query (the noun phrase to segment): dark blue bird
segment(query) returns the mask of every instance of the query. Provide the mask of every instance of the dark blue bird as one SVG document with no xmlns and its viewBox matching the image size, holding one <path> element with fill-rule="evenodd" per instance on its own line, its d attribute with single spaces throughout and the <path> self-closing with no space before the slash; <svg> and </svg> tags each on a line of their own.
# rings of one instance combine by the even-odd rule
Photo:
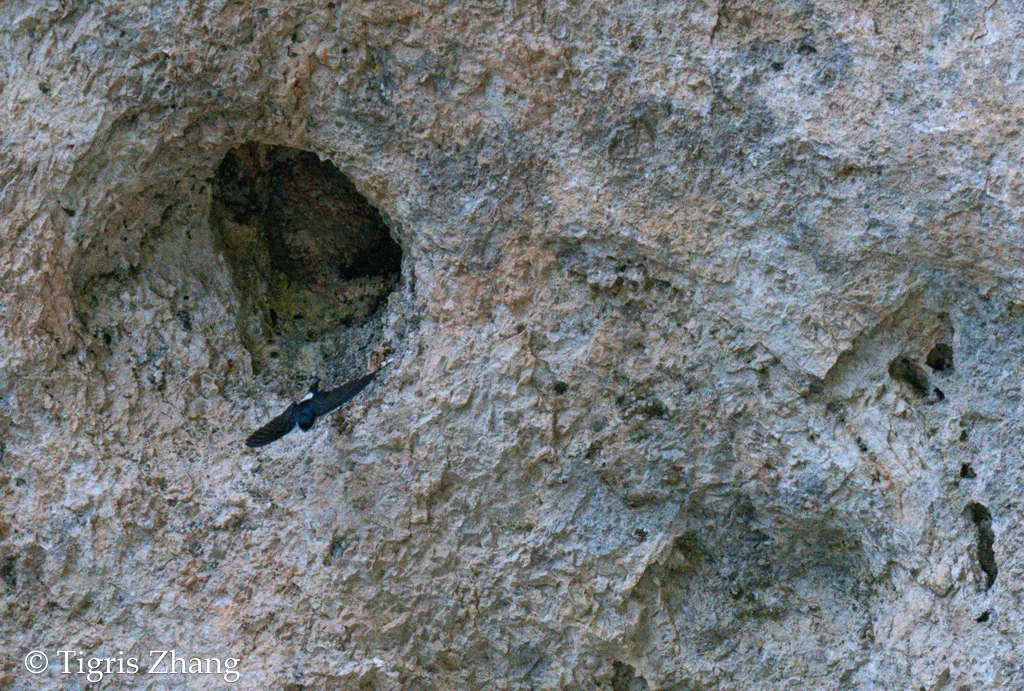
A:
<svg viewBox="0 0 1024 691">
<path fill-rule="evenodd" d="M 284 412 L 251 434 L 246 441 L 246 445 L 252 448 L 261 447 L 276 441 L 291 431 L 296 425 L 305 432 L 311 429 L 318 418 L 332 411 L 353 398 L 367 386 L 376 376 L 378 371 L 347 382 L 338 388 L 327 391 L 319 392 L 319 381 L 314 383 L 309 393 L 299 402 L 290 404 Z"/>
</svg>

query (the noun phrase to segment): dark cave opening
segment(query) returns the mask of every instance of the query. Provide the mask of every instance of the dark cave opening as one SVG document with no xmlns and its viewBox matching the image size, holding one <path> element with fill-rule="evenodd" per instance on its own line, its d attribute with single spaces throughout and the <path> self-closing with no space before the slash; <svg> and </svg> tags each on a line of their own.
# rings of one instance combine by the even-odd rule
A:
<svg viewBox="0 0 1024 691">
<path fill-rule="evenodd" d="M 381 213 L 360 193 L 344 173 L 312 152 L 250 142 L 228 152 L 215 173 L 210 223 L 230 269 L 241 307 L 238 322 L 242 342 L 251 353 L 254 373 L 276 373 L 275 378 L 304 379 L 317 370 L 329 376 L 344 360 L 359 360 L 373 341 L 379 342 L 379 313 L 401 281 L 402 252 Z"/>
<path fill-rule="evenodd" d="M 329 161 L 322 161 L 310 151 L 250 143 L 229 151 L 216 172 L 214 199 L 231 214 L 235 223 L 259 227 L 269 252 L 270 269 L 285 273 L 292 281 L 331 280 L 391 275 L 400 272 L 401 248 L 393 239 L 381 214 L 356 189 L 353 183 Z"/>
</svg>

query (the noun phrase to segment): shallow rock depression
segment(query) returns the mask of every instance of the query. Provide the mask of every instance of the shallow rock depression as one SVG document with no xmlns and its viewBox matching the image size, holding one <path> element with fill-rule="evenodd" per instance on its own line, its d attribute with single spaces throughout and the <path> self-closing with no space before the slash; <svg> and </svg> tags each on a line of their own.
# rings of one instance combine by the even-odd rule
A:
<svg viewBox="0 0 1024 691">
<path fill-rule="evenodd" d="M 291 2 L 13 2 L 0 9 L 0 689 L 85 688 L 77 660 L 139 657 L 139 672 L 106 671 L 100 688 L 225 688 L 224 674 L 146 675 L 152 649 L 237 663 L 237 689 L 533 689 L 739 691 L 894 689 L 968 691 L 1022 688 L 1024 300 L 1022 9 L 1003 2 Z M 258 451 L 244 447 L 245 436 L 304 394 L 315 378 L 330 388 L 384 364 L 378 379 L 343 409 Z M 32 650 L 50 657 L 37 675 L 26 668 Z"/>
</svg>

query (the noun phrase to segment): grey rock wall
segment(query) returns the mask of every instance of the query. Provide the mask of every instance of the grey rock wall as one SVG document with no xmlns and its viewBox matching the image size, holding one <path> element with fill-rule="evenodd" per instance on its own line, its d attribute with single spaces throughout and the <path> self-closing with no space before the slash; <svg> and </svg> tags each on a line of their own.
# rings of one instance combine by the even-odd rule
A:
<svg viewBox="0 0 1024 691">
<path fill-rule="evenodd" d="M 238 689 L 664 689 L 695 690 L 894 689 L 969 691 L 1023 688 L 1021 592 L 1024 335 L 1021 8 L 1002 2 L 334 2 L 54 2 L 5 2 L 0 21 L 0 689 L 84 688 L 85 676 L 60 674 L 58 649 L 106 658 L 171 648 L 188 655 L 240 659 Z M 308 151 L 334 164 L 381 214 L 403 251 L 400 280 L 375 313 L 332 330 L 316 348 L 292 347 L 281 367 L 261 367 L 252 346 L 267 307 L 233 269 L 215 199 L 217 170 L 228 153 L 248 142 Z M 258 451 L 244 448 L 245 435 L 304 392 L 306 369 L 336 383 L 389 359 L 380 380 L 331 420 Z M 218 675 L 109 674 L 103 688 L 224 688 Z M 32 649 L 49 653 L 51 668 L 33 677 L 22 662 Z"/>
</svg>

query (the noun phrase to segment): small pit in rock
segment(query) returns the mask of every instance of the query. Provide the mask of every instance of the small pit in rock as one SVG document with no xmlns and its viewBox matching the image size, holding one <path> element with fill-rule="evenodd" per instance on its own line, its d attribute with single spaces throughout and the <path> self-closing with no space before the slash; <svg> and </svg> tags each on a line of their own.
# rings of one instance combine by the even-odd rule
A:
<svg viewBox="0 0 1024 691">
<path fill-rule="evenodd" d="M 888 370 L 890 377 L 908 387 L 917 396 L 923 398 L 927 397 L 929 393 L 929 383 L 927 374 L 917 363 L 907 356 L 900 356 L 890 363 Z"/>
<path fill-rule="evenodd" d="M 646 691 L 649 687 L 645 679 L 630 665 L 616 660 L 613 664 L 613 676 L 611 684 L 613 691 Z"/>
<path fill-rule="evenodd" d="M 364 371 L 369 352 L 380 345 L 382 326 L 381 314 L 389 296 L 399 284 L 402 253 L 380 212 L 363 197 L 345 174 L 310 151 L 249 143 L 228 152 L 216 173 L 210 221 L 230 268 L 240 304 L 238 326 L 243 343 L 251 354 L 254 372 L 290 388 L 306 385 L 314 374 L 330 380 Z"/>
<path fill-rule="evenodd" d="M 928 354 L 926 360 L 926 364 L 933 370 L 939 372 L 945 372 L 953 369 L 953 351 L 952 347 L 944 343 L 939 343 L 932 348 Z"/>
</svg>

